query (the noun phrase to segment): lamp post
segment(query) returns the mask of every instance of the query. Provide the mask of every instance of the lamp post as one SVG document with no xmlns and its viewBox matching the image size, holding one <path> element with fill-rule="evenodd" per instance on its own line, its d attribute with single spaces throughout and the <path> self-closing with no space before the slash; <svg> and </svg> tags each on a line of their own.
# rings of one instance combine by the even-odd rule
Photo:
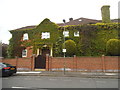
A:
<svg viewBox="0 0 120 90">
<path fill-rule="evenodd" d="M 64 39 L 63 49 L 64 57 L 64 76 L 65 74 L 65 51 L 66 53 L 65 44 L 65 19 L 63 19 L 64 25 L 63 37 Z"/>
</svg>

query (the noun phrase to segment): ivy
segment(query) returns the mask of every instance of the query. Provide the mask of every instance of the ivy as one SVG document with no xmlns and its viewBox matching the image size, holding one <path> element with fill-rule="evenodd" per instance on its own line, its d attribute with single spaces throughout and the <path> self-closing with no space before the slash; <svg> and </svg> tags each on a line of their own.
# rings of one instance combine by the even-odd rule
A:
<svg viewBox="0 0 120 90">
<path fill-rule="evenodd" d="M 69 31 L 69 37 L 66 37 L 65 40 L 73 40 L 76 44 L 77 50 L 76 55 L 79 56 L 99 56 L 103 54 L 106 54 L 106 42 L 110 39 L 118 38 L 118 29 L 120 24 L 118 23 L 100 23 L 84 25 L 70 25 L 63 27 L 59 26 L 56 24 L 52 22 L 48 19 L 47 18 L 43 20 L 39 25 L 32 29 L 30 29 L 14 30 L 10 31 L 12 35 L 12 39 L 11 37 L 10 42 L 8 49 L 8 55 L 12 57 L 17 56 L 21 57 L 21 55 L 22 49 L 31 46 L 33 46 L 33 52 L 35 55 L 38 48 L 43 48 L 44 45 L 46 45 L 49 47 L 53 47 L 53 52 L 54 56 L 62 56 L 62 44 L 64 43 L 63 40 L 63 30 Z M 50 38 L 48 39 L 41 39 L 41 36 L 42 32 L 50 32 Z M 29 40 L 25 41 L 22 41 L 22 38 L 24 33 L 28 33 L 29 37 Z M 74 37 L 74 32 L 77 32 L 75 31 L 79 31 L 80 36 L 78 37 Z"/>
</svg>

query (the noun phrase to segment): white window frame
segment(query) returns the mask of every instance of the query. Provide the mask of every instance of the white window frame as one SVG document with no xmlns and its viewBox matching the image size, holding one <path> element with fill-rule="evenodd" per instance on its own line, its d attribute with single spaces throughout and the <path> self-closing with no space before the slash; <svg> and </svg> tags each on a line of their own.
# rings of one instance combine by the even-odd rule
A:
<svg viewBox="0 0 120 90">
<path fill-rule="evenodd" d="M 79 31 L 75 32 L 74 31 L 74 35 L 75 37 L 79 37 Z"/>
<path fill-rule="evenodd" d="M 41 39 L 49 39 L 50 37 L 50 32 L 42 32 Z"/>
<path fill-rule="evenodd" d="M 65 37 L 69 37 L 69 31 L 63 31 L 64 38 Z"/>
<path fill-rule="evenodd" d="M 27 57 L 27 49 L 23 49 L 25 50 L 22 50 L 22 57 Z"/>
<path fill-rule="evenodd" d="M 28 33 L 24 33 L 23 36 L 23 40 L 28 40 L 29 38 L 28 37 Z"/>
</svg>

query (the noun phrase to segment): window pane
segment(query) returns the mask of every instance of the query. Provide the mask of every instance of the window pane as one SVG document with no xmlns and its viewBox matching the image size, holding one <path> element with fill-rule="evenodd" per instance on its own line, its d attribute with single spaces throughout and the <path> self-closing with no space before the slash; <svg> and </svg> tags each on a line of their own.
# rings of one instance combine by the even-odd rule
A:
<svg viewBox="0 0 120 90">
<path fill-rule="evenodd" d="M 74 31 L 74 35 L 75 37 L 79 37 L 79 31 L 75 32 Z"/>
<path fill-rule="evenodd" d="M 28 40 L 28 33 L 25 33 L 23 36 L 23 40 Z"/>
<path fill-rule="evenodd" d="M 42 36 L 41 39 L 46 39 L 50 38 L 50 32 L 42 32 Z"/>
<path fill-rule="evenodd" d="M 69 31 L 63 31 L 63 35 L 66 37 L 69 37 Z"/>
<path fill-rule="evenodd" d="M 27 57 L 27 50 L 25 48 L 22 52 L 22 57 Z"/>
</svg>

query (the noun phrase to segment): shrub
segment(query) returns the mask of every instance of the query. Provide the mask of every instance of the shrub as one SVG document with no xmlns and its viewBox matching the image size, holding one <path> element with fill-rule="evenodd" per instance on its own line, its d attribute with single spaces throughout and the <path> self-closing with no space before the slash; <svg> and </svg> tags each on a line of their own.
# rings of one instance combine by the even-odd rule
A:
<svg viewBox="0 0 120 90">
<path fill-rule="evenodd" d="M 64 44 L 65 44 L 66 51 L 66 55 L 71 57 L 72 56 L 76 54 L 76 43 L 72 40 L 69 40 L 65 41 L 65 43 L 63 44 L 63 48 L 64 48 Z"/>
<path fill-rule="evenodd" d="M 116 56 L 120 56 L 120 40 L 118 39 L 111 39 L 107 41 L 106 48 L 106 53 L 107 55 Z"/>
</svg>

